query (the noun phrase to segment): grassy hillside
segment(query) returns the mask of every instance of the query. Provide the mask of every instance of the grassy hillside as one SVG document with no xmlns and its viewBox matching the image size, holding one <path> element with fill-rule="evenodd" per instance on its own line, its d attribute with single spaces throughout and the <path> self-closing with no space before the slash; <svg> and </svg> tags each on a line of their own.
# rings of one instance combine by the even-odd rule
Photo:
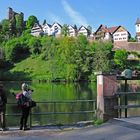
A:
<svg viewBox="0 0 140 140">
<path fill-rule="evenodd" d="M 44 61 L 38 57 L 32 58 L 34 57 L 29 57 L 15 64 L 13 68 L 10 71 L 12 74 L 13 72 L 15 76 L 19 79 L 24 79 L 26 77 L 33 79 L 48 79 L 50 78 L 46 76 L 50 75 L 48 73 L 47 67 L 48 69 L 48 65 L 47 61 Z"/>
</svg>

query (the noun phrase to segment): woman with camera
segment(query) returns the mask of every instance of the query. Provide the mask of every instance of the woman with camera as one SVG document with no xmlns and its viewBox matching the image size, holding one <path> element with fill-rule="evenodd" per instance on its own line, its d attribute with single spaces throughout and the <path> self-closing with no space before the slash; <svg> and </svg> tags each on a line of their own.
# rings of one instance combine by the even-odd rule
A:
<svg viewBox="0 0 140 140">
<path fill-rule="evenodd" d="M 29 129 L 31 128 L 27 127 L 27 123 L 30 110 L 31 106 L 30 108 L 30 104 L 32 101 L 31 96 L 31 92 L 33 91 L 29 90 L 28 85 L 29 84 L 24 83 L 21 85 L 22 91 L 22 98 L 23 104 L 21 106 L 21 111 L 22 113 L 20 121 L 20 130 L 31 130 Z"/>
</svg>

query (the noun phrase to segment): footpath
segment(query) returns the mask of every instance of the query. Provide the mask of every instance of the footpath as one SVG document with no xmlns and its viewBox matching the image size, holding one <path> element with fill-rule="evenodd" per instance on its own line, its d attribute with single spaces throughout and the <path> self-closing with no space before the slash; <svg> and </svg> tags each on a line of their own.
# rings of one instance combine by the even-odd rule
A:
<svg viewBox="0 0 140 140">
<path fill-rule="evenodd" d="M 17 129 L 19 128 L 10 128 L 9 131 L 0 131 L 0 140 L 140 140 L 140 117 L 134 117 L 136 118 L 118 119 L 114 119 L 107 122 L 99 126 L 94 126 L 90 125 L 85 127 L 33 127 L 32 130 L 26 131 L 22 131 Z"/>
</svg>

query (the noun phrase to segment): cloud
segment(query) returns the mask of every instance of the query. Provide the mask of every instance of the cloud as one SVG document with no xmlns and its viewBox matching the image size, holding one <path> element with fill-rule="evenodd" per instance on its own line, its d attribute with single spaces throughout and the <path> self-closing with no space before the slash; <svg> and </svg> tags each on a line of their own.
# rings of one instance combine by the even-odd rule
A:
<svg viewBox="0 0 140 140">
<path fill-rule="evenodd" d="M 62 0 L 62 4 L 64 8 L 65 11 L 71 19 L 73 24 L 78 24 L 80 27 L 81 25 L 88 26 L 89 25 L 85 17 L 84 17 L 79 13 L 72 8 L 65 0 Z"/>
</svg>

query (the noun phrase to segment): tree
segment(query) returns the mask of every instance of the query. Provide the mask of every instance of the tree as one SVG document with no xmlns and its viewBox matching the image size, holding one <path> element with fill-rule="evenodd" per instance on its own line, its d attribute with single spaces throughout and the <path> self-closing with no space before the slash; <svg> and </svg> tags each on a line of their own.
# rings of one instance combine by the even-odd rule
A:
<svg viewBox="0 0 140 140">
<path fill-rule="evenodd" d="M 10 38 L 9 37 L 9 28 L 10 24 L 9 20 L 5 19 L 3 20 L 2 20 L 0 24 L 1 26 L 1 37 L 5 38 L 6 39 Z"/>
<path fill-rule="evenodd" d="M 47 23 L 45 19 L 44 18 L 43 25 L 45 25 Z"/>
<path fill-rule="evenodd" d="M 29 42 L 28 44 L 30 47 L 30 51 L 32 54 L 36 54 L 35 55 L 40 53 L 41 51 L 41 42 L 39 38 L 32 37 Z"/>
<path fill-rule="evenodd" d="M 69 32 L 68 27 L 65 23 L 62 27 L 61 32 L 62 36 L 67 36 Z"/>
<path fill-rule="evenodd" d="M 129 42 L 136 42 L 136 38 L 131 37 L 129 40 Z"/>
<path fill-rule="evenodd" d="M 75 23 L 73 27 L 75 27 L 73 28 L 77 30 L 77 25 Z"/>
<path fill-rule="evenodd" d="M 38 19 L 36 19 L 38 18 L 32 15 L 30 16 L 29 16 L 26 22 L 26 27 L 27 29 L 31 29 L 35 23 L 39 23 Z"/>
<path fill-rule="evenodd" d="M 118 50 L 115 52 L 114 59 L 115 64 L 120 68 L 123 69 L 127 67 L 127 64 L 128 52 L 125 51 L 127 50 L 122 49 L 120 50 Z"/>
<path fill-rule="evenodd" d="M 91 26 L 87 26 L 88 31 L 89 29 L 89 34 L 93 33 L 92 32 L 92 27 Z"/>
<path fill-rule="evenodd" d="M 17 36 L 21 35 L 22 32 L 24 28 L 24 25 L 23 16 L 19 14 L 17 14 L 15 15 L 16 25 L 16 30 Z"/>
<path fill-rule="evenodd" d="M 107 43 L 100 42 L 96 42 L 93 44 L 94 52 L 95 50 L 94 55 L 94 60 L 93 65 L 94 71 L 98 71 L 107 72 L 109 71 L 111 67 L 110 64 L 109 54 L 111 53 L 108 49 L 108 47 L 105 47 L 105 44 Z"/>
</svg>

